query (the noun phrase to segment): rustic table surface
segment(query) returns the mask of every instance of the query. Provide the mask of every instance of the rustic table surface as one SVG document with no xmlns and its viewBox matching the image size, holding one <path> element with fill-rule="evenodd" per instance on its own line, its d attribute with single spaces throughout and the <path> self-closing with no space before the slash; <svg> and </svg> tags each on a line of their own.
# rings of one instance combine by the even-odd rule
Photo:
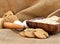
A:
<svg viewBox="0 0 60 44">
<path fill-rule="evenodd" d="M 13 31 L 9 29 L 1 29 L 0 32 L 0 44 L 60 44 L 60 33 L 53 35 L 46 39 L 42 39 L 30 38 L 21 37 L 20 35 Z"/>
</svg>

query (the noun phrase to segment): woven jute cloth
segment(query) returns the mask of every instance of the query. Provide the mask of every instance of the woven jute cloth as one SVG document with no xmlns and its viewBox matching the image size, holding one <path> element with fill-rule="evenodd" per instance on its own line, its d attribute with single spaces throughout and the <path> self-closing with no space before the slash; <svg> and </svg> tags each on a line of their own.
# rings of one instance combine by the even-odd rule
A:
<svg viewBox="0 0 60 44">
<path fill-rule="evenodd" d="M 22 37 L 18 34 L 10 29 L 1 29 L 0 32 L 0 44 L 60 44 L 60 33 L 54 35 L 50 35 L 50 37 L 46 39 L 42 39 L 32 38 L 28 38 Z"/>
<path fill-rule="evenodd" d="M 54 11 L 60 8 L 60 0 L 0 0 L 0 17 L 2 17 L 4 13 L 10 10 L 13 11 L 14 14 L 16 14 L 16 15 L 19 19 L 23 21 L 23 20 L 25 20 L 25 18 L 23 18 L 23 20 L 21 19 L 21 16 L 24 16 L 24 15 L 21 14 L 25 13 L 25 17 L 26 17 L 26 19 L 36 18 L 35 17 L 45 17 Z M 17 13 L 17 14 L 16 14 Z M 19 13 L 19 14 L 18 14 Z M 27 15 L 26 14 L 27 14 Z M 21 15 L 21 16 L 20 15 Z M 30 16 L 30 17 L 29 16 Z M 29 17 L 29 18 L 28 18 Z"/>
</svg>

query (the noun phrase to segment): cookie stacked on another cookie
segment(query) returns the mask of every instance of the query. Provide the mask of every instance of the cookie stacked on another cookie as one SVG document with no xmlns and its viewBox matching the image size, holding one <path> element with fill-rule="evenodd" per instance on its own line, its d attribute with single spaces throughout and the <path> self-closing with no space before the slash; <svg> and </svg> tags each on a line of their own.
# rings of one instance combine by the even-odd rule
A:
<svg viewBox="0 0 60 44">
<path fill-rule="evenodd" d="M 18 33 L 22 36 L 25 37 L 35 38 L 36 37 L 42 39 L 48 38 L 49 36 L 49 34 L 45 31 L 43 29 L 37 28 L 35 29 L 31 28 L 27 28 L 23 31 Z"/>
</svg>

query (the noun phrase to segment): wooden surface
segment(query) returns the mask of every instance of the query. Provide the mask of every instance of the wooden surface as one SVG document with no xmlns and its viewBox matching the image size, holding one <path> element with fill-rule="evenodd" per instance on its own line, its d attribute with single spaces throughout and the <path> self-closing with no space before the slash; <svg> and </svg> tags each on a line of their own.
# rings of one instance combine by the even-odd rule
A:
<svg viewBox="0 0 60 44">
<path fill-rule="evenodd" d="M 56 34 L 57 35 L 53 35 L 46 39 L 41 39 L 31 38 L 27 38 L 19 36 L 20 35 L 15 32 L 9 29 L 1 29 L 0 32 L 0 44 L 60 44 L 60 33 Z"/>
</svg>

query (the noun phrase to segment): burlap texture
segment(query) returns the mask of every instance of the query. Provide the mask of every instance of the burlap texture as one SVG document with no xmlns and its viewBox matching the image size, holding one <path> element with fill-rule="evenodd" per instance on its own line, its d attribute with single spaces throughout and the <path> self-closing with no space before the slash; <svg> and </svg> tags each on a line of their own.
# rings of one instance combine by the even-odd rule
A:
<svg viewBox="0 0 60 44">
<path fill-rule="evenodd" d="M 28 38 L 22 37 L 18 34 L 17 33 L 12 31 L 13 30 L 7 29 L 1 29 L 0 32 L 0 44 L 60 44 L 60 33 L 54 35 L 50 35 L 50 37 L 46 39 L 42 39 L 32 38 Z"/>
<path fill-rule="evenodd" d="M 23 14 L 23 12 L 25 12 L 28 11 L 28 13 L 27 14 L 28 14 L 28 17 L 30 15 L 31 17 L 34 18 L 34 17 L 41 17 L 42 16 L 42 17 L 45 17 L 54 11 L 60 8 L 60 0 L 0 0 L 0 17 L 2 17 L 4 13 L 10 10 L 13 11 L 17 15 L 17 17 Z M 18 18 L 21 19 L 21 17 Z M 21 12 L 22 10 L 23 12 Z M 24 18 L 25 21 L 25 18 Z M 20 13 L 19 12 L 20 12 Z M 17 14 L 16 13 L 17 13 Z M 18 14 L 19 13 L 19 14 Z M 26 15 L 27 16 L 27 15 Z M 22 20 L 23 21 L 23 20 Z"/>
</svg>

